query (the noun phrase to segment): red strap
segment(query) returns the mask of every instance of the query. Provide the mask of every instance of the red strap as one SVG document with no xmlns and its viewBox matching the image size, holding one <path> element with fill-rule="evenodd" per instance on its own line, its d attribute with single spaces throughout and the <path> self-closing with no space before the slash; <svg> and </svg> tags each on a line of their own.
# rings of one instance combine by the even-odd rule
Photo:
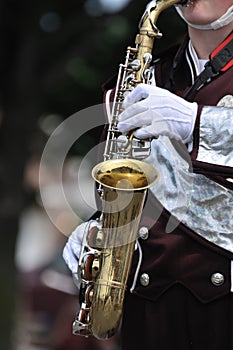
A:
<svg viewBox="0 0 233 350">
<path fill-rule="evenodd" d="M 221 70 L 223 72 L 227 70 L 233 66 L 233 57 L 226 66 L 225 64 L 225 68 L 224 66 Z"/>
<path fill-rule="evenodd" d="M 233 41 L 233 32 L 216 48 L 210 55 L 210 59 L 212 59 L 231 41 L 232 39 Z M 233 66 L 233 57 L 224 67 L 219 70 L 222 72 L 223 72 L 227 70 Z"/>
</svg>

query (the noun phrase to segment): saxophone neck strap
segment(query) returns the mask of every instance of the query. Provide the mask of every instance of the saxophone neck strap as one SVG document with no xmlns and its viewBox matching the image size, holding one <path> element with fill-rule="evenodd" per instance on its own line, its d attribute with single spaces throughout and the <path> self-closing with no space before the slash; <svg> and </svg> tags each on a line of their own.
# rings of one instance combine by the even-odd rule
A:
<svg viewBox="0 0 233 350">
<path fill-rule="evenodd" d="M 187 99 L 191 97 L 205 85 L 211 81 L 215 77 L 221 73 L 225 72 L 233 66 L 233 31 L 214 51 L 210 54 L 209 59 L 205 66 L 204 70 L 199 74 L 194 83 L 188 90 L 183 97 Z"/>
</svg>

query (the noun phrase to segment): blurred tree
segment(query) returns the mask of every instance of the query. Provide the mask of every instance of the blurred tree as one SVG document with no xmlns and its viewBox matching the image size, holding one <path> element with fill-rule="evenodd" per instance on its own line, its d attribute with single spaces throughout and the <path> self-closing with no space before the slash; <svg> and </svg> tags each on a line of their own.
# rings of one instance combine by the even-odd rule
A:
<svg viewBox="0 0 233 350">
<path fill-rule="evenodd" d="M 1 232 L 0 245 L 0 268 L 1 274 L 0 305 L 1 313 L 0 326 L 2 333 L 0 341 L 0 347 L 5 350 L 10 349 L 10 339 L 14 316 L 15 280 L 14 251 L 15 240 L 18 230 L 18 221 L 21 212 L 26 205 L 29 197 L 23 183 L 25 166 L 30 158 L 36 154 L 40 154 L 47 136 L 40 129 L 40 121 L 48 115 L 58 115 L 63 120 L 78 110 L 102 102 L 101 84 L 118 70 L 118 64 L 124 60 L 125 48 L 129 45 L 133 45 L 139 19 L 148 1 L 132 1 L 118 13 L 105 13 L 103 8 L 98 5 L 98 1 L 92 2 L 92 12 L 90 12 L 90 1 L 80 0 L 57 1 L 53 0 L 43 0 L 35 2 L 24 0 L 1 0 L 0 5 L 1 15 L 0 28 L 0 174 L 0 228 Z M 177 41 L 183 33 L 184 28 L 173 10 L 168 10 L 168 15 L 162 14 L 159 23 L 162 32 L 166 33 L 155 49 L 162 50 L 165 46 Z M 89 136 L 88 147 L 98 139 L 98 133 L 92 131 Z M 87 150 L 84 141 L 82 152 Z"/>
</svg>

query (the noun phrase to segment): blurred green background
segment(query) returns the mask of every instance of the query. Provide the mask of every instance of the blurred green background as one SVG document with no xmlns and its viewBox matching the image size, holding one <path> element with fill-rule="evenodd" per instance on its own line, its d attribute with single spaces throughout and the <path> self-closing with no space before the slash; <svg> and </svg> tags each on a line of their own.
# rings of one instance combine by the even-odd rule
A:
<svg viewBox="0 0 233 350">
<path fill-rule="evenodd" d="M 15 263 L 15 245 L 19 229 L 19 223 L 23 210 L 35 202 L 35 188 L 25 174 L 29 164 L 40 157 L 45 142 L 51 132 L 60 122 L 81 109 L 102 102 L 101 84 L 118 71 L 118 64 L 124 61 L 126 46 L 133 45 L 139 20 L 148 1 L 113 0 L 68 0 L 64 1 L 52 0 L 29 1 L 25 0 L 1 0 L 0 61 L 0 201 L 0 268 L 1 274 L 0 297 L 0 348 L 4 350 L 19 350 L 12 342 L 17 316 L 17 304 L 19 288 L 17 267 Z M 154 50 L 158 52 L 167 46 L 180 40 L 185 30 L 184 25 L 178 17 L 174 9 L 168 9 L 159 17 L 158 26 L 165 36 L 157 42 Z M 96 132 L 88 134 L 88 142 L 83 141 L 77 152 L 85 153 L 89 147 L 95 144 L 99 136 Z"/>
</svg>

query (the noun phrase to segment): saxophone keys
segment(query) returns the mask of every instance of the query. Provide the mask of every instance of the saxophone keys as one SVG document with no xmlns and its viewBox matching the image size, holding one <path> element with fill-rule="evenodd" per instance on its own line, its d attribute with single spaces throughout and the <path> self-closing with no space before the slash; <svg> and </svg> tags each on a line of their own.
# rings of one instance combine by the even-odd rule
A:
<svg viewBox="0 0 233 350">
<path fill-rule="evenodd" d="M 72 325 L 72 333 L 75 335 L 79 335 L 87 337 L 91 335 L 91 333 L 89 327 L 89 308 L 87 308 L 85 303 L 83 303 L 82 302 L 81 307 L 76 319 L 74 321 Z"/>
<path fill-rule="evenodd" d="M 87 307 L 84 309 L 87 311 L 89 311 L 89 308 L 93 299 L 93 286 L 92 284 L 88 286 L 85 293 L 85 298 L 86 302 L 85 305 L 89 307 Z"/>
<path fill-rule="evenodd" d="M 87 258 L 84 265 L 84 279 L 87 281 L 93 281 L 93 279 L 96 279 L 97 275 L 98 277 L 100 266 L 99 259 L 95 257 L 95 255 L 94 254 L 90 254 Z"/>
<path fill-rule="evenodd" d="M 133 71 L 139 71 L 141 67 L 141 63 L 139 59 L 134 59 L 129 65 L 131 69 L 132 67 Z"/>
<path fill-rule="evenodd" d="M 88 256 L 85 262 L 84 269 L 84 277 L 86 281 L 91 281 L 93 280 L 92 271 L 93 262 L 95 258 L 93 254 L 92 254 Z"/>
</svg>

